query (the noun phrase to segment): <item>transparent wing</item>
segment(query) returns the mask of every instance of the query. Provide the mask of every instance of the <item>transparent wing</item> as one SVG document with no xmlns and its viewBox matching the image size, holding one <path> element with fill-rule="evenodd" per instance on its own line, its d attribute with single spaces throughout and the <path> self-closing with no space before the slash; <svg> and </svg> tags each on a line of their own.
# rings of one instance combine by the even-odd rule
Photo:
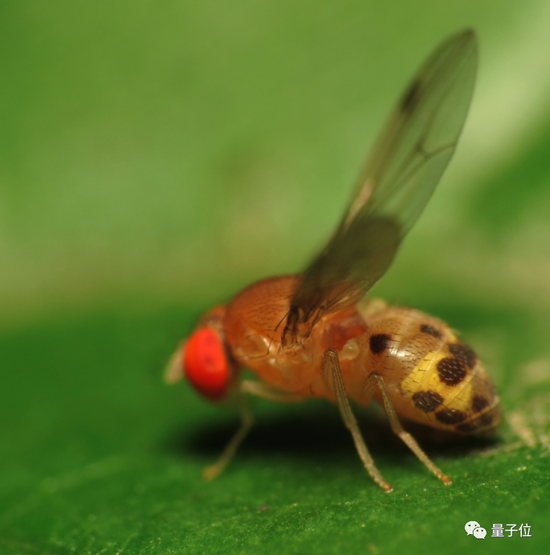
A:
<svg viewBox="0 0 550 555">
<path fill-rule="evenodd" d="M 306 270 L 292 300 L 283 337 L 283 346 L 301 342 L 318 320 L 325 315 L 356 303 L 388 269 L 404 237 L 420 215 L 454 152 L 468 111 L 474 88 L 478 56 L 476 34 L 469 29 L 447 39 L 434 51 L 421 68 L 398 103 L 378 138 L 361 174 L 345 215 L 328 244 Z"/>
</svg>

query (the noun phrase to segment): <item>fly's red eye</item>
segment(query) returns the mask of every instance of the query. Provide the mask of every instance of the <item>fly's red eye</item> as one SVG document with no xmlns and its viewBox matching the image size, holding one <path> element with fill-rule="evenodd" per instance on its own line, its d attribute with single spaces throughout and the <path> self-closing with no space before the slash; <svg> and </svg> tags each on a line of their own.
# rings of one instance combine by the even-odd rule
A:
<svg viewBox="0 0 550 555">
<path fill-rule="evenodd" d="M 186 377 L 197 391 L 211 400 L 220 400 L 226 395 L 229 379 L 229 367 L 222 342 L 218 334 L 211 328 L 205 328 L 195 331 L 187 342 L 184 350 L 183 361 Z"/>
</svg>

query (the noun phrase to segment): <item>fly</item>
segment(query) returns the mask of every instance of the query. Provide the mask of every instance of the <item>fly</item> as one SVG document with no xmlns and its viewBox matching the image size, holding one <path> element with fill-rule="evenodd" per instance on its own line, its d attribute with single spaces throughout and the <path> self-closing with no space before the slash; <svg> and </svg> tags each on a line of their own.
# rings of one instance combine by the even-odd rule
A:
<svg viewBox="0 0 550 555">
<path fill-rule="evenodd" d="M 242 423 L 216 463 L 204 471 L 205 478 L 215 478 L 226 466 L 251 427 L 253 419 L 245 401 L 246 393 L 281 403 L 299 402 L 309 398 L 325 398 L 337 404 L 368 474 L 386 491 L 393 489 L 373 463 L 348 400 L 367 406 L 373 399 L 384 406 L 392 429 L 444 485 L 452 482 L 427 456 L 412 436 L 402 426 L 399 417 L 458 434 L 472 434 L 493 430 L 500 421 L 499 399 L 485 369 L 472 349 L 458 339 L 444 322 L 412 309 L 389 307 L 381 300 L 365 300 L 365 294 L 387 272 L 405 235 L 421 214 L 454 152 L 469 109 L 475 82 L 478 54 L 475 31 L 468 29 L 448 38 L 427 59 L 392 112 L 375 143 L 341 221 L 327 245 L 301 274 L 269 278 L 250 285 L 225 306 L 217 306 L 203 316 L 189 339 L 179 347 L 168 366 L 166 377 L 170 383 L 185 375 L 194 388 L 206 398 L 218 402 L 237 390 Z M 259 380 L 240 379 L 240 368 L 252 369 Z"/>
</svg>

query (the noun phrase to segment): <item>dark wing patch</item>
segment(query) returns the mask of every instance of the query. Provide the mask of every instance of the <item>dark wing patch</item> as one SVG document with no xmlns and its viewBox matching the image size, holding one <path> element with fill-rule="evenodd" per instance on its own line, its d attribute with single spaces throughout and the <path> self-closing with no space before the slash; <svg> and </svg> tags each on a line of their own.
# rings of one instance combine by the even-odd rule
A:
<svg viewBox="0 0 550 555">
<path fill-rule="evenodd" d="M 421 86 L 421 81 L 418 79 L 411 84 L 402 99 L 401 106 L 401 111 L 404 113 L 412 113 L 416 107 L 420 100 Z"/>
</svg>

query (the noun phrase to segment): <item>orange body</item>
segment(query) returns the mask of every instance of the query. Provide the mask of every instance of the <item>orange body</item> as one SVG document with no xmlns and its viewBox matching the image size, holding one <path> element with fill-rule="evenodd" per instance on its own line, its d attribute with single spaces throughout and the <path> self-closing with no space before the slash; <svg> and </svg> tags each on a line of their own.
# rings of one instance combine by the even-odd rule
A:
<svg viewBox="0 0 550 555">
<path fill-rule="evenodd" d="M 373 372 L 381 374 L 387 384 L 395 410 L 402 417 L 437 428 L 463 433 L 475 433 L 496 427 L 500 420 L 499 399 L 485 370 L 471 349 L 459 341 L 449 328 L 439 320 L 412 309 L 383 307 L 373 313 L 367 305 L 360 305 L 332 313 L 320 319 L 312 329 L 310 335 L 300 344 L 284 348 L 281 341 L 291 299 L 300 281 L 300 276 L 283 276 L 260 281 L 246 288 L 227 305 L 220 321 L 226 343 L 239 367 L 249 368 L 263 381 L 284 390 L 308 398 L 319 397 L 335 401 L 335 396 L 322 371 L 321 360 L 328 348 L 337 351 L 347 395 L 360 405 L 367 405 L 372 397 L 365 385 L 367 376 Z M 380 392 L 375 392 L 374 398 L 381 403 Z"/>
</svg>

